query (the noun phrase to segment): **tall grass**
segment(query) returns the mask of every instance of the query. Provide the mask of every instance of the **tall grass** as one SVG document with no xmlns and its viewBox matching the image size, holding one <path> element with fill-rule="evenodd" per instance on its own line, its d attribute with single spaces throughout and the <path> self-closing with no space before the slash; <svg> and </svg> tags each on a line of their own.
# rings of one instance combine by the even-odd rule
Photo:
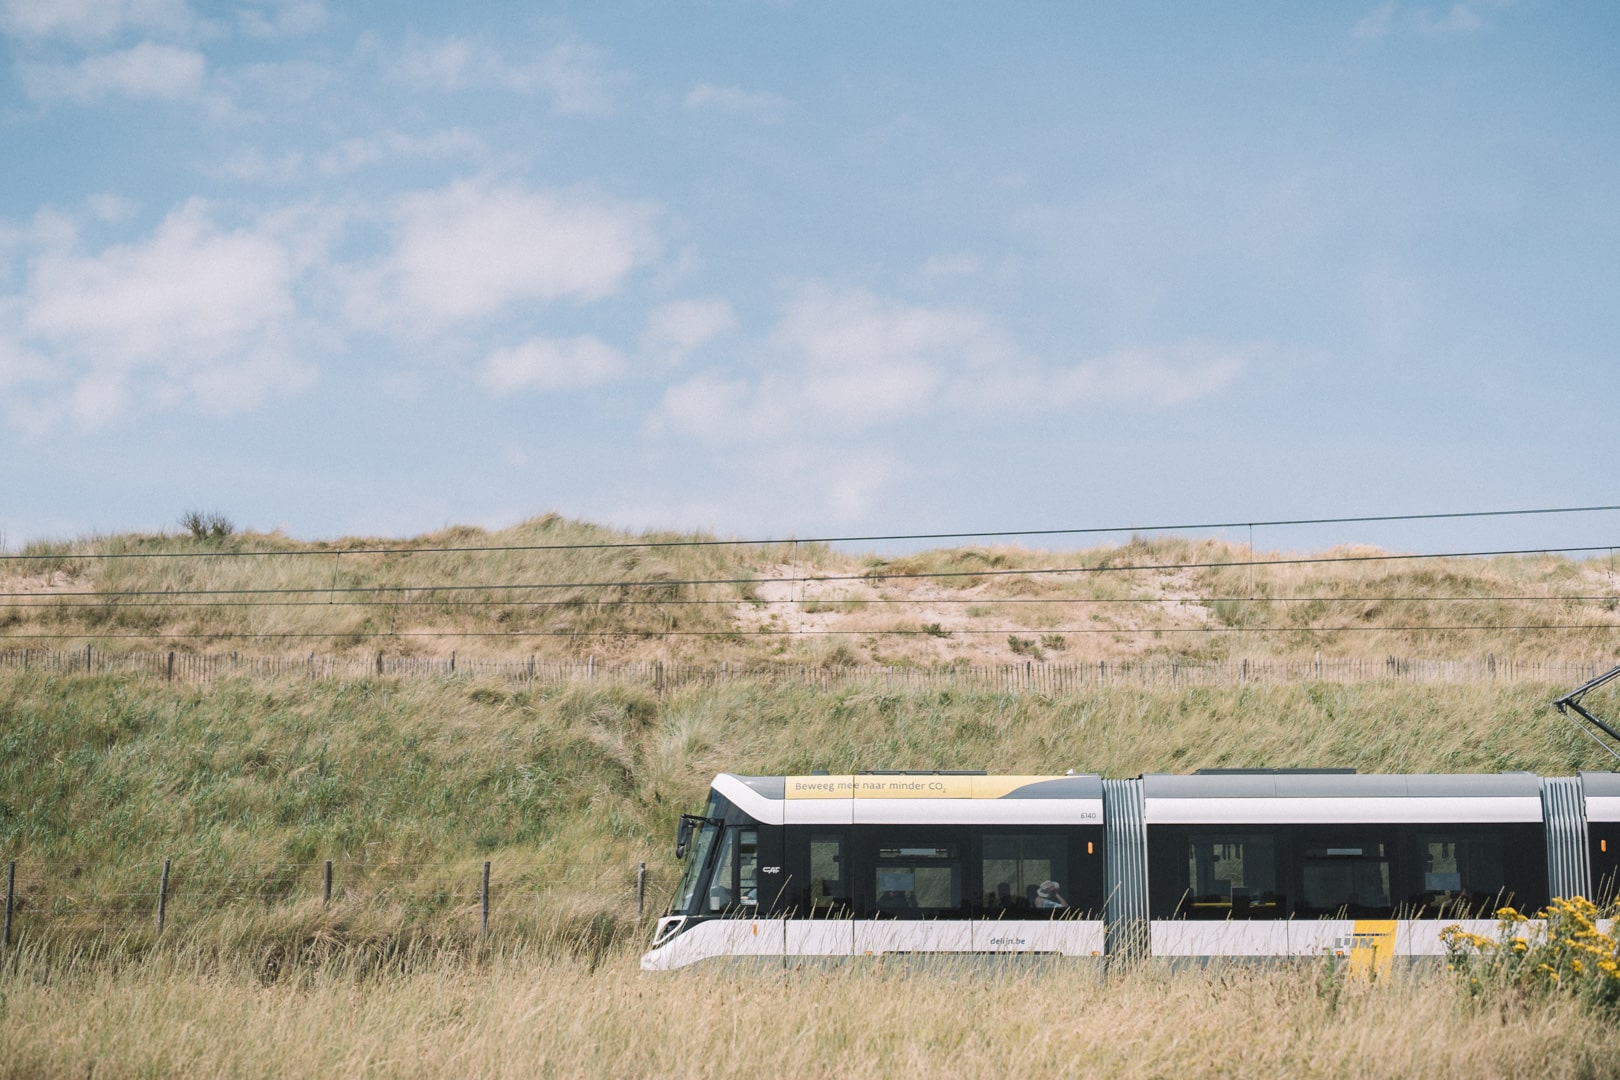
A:
<svg viewBox="0 0 1620 1080">
<path fill-rule="evenodd" d="M 339 956 L 326 965 L 274 973 L 197 949 L 112 965 L 95 956 L 14 955 L 0 977 L 0 1076 L 170 1075 L 789 1076 L 949 1075 L 966 1077 L 1069 1076 L 1593 1077 L 1611 1075 L 1620 1054 L 1620 1028 L 1595 1022 L 1570 999 L 1473 998 L 1437 968 L 1378 983 L 1348 983 L 1315 967 L 1140 970 L 1102 977 L 1093 966 L 914 967 L 883 962 L 795 972 L 723 969 L 644 977 L 622 953 L 601 962 L 517 948 L 471 957 L 428 950 L 406 951 L 381 968 L 370 956 Z"/>
</svg>

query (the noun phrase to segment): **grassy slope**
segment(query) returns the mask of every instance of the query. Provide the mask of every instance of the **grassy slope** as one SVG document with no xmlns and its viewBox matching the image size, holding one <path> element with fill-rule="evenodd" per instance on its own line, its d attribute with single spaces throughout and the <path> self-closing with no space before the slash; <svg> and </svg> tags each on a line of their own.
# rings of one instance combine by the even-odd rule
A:
<svg viewBox="0 0 1620 1080">
<path fill-rule="evenodd" d="M 823 660 L 894 663 L 1015 661 L 1008 636 L 1024 636 L 1055 661 L 1159 655 L 1193 658 L 1405 655 L 1432 658 L 1592 659 L 1620 646 L 1620 602 L 1609 562 L 1544 557 L 1378 562 L 1289 562 L 1299 556 L 1204 540 L 1161 538 L 1077 551 L 1035 551 L 1014 547 L 943 549 L 896 557 L 843 553 L 818 545 L 670 546 L 702 536 L 620 533 L 550 515 L 494 533 L 463 527 L 401 541 L 359 537 L 311 544 L 275 534 L 241 534 L 218 540 L 132 535 L 33 545 L 0 568 L 0 601 L 0 642 L 41 646 L 277 653 L 322 652 L 571 656 L 740 662 Z M 769 637 L 742 630 L 837 629 L 835 636 Z M 665 546 L 545 550 L 545 545 L 659 543 Z M 184 555 L 180 558 L 88 559 L 88 552 Z M 262 591 L 214 597 L 173 595 L 197 589 Z M 1074 572 L 1032 575 L 1008 572 L 1055 566 Z M 428 551 L 527 545 L 524 551 Z M 448 585 L 470 591 L 410 592 L 411 587 Z M 232 551 L 281 553 L 249 558 L 216 557 Z M 68 595 L 88 591 L 129 593 L 121 597 Z M 359 553 L 379 546 L 402 550 L 386 555 Z M 267 589 L 306 590 L 272 597 Z M 795 581 L 806 576 L 857 580 Z M 1184 633 L 1205 626 L 1225 633 Z"/>
<path fill-rule="evenodd" d="M 621 924 L 632 915 L 635 863 L 648 861 L 659 903 L 670 885 L 667 846 L 676 813 L 696 805 L 717 770 L 775 773 L 891 767 L 979 768 L 1014 773 L 1096 771 L 1115 776 L 1207 766 L 1354 766 L 1366 771 L 1488 771 L 1523 768 L 1554 775 L 1607 766 L 1597 748 L 1546 707 L 1556 688 L 1520 684 L 1440 688 L 1397 684 L 1256 686 L 1186 691 L 1113 688 L 1069 697 L 788 686 L 757 679 L 659 697 L 616 688 L 536 688 L 448 679 L 372 683 L 228 682 L 200 689 L 123 678 L 13 674 L 0 679 L 0 855 L 19 859 L 24 923 L 39 926 L 50 903 L 57 930 L 149 923 L 156 864 L 175 860 L 175 925 L 256 911 L 272 937 L 287 929 L 386 936 L 407 928 L 456 936 L 475 924 L 477 866 L 486 858 L 495 864 L 497 928 L 536 932 L 559 911 Z M 336 860 L 340 905 L 325 914 L 298 906 L 318 894 L 320 860 Z"/>
</svg>

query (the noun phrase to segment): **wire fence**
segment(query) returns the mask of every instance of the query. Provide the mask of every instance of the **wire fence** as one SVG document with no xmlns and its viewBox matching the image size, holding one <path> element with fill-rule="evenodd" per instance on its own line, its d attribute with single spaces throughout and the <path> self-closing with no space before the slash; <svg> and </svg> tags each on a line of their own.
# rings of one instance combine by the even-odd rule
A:
<svg viewBox="0 0 1620 1080">
<path fill-rule="evenodd" d="M 365 907 L 391 912 L 403 920 L 426 919 L 486 935 L 504 919 L 511 925 L 532 926 L 545 918 L 547 905 L 605 911 L 638 923 L 658 916 L 674 890 L 678 871 L 639 864 L 548 864 L 543 869 L 503 870 L 492 860 L 447 864 L 392 863 L 381 868 L 343 860 L 222 867 L 167 858 L 100 873 L 82 863 L 13 859 L 4 864 L 4 922 L 0 944 L 9 947 L 23 932 L 127 930 L 144 926 L 158 933 L 235 914 L 247 914 L 318 902 L 323 909 Z"/>
<path fill-rule="evenodd" d="M 664 691 L 760 680 L 821 687 L 869 685 L 898 689 L 1065 693 L 1112 685 L 1209 687 L 1247 684 L 1350 683 L 1385 681 L 1465 684 L 1515 682 L 1557 685 L 1583 683 L 1615 667 L 1614 659 L 1528 660 L 1490 656 L 1481 659 L 1445 660 L 1408 657 L 1190 660 L 1163 658 L 1067 663 L 1028 660 L 1010 664 L 945 666 L 766 664 L 693 664 L 659 661 L 603 662 L 593 657 L 565 659 L 423 656 L 349 655 L 257 656 L 238 653 L 114 652 L 87 646 L 76 650 L 0 649 L 0 671 L 38 671 L 59 674 L 121 674 L 196 685 L 241 678 L 347 681 L 450 678 L 489 679 L 544 685 L 611 685 Z"/>
</svg>

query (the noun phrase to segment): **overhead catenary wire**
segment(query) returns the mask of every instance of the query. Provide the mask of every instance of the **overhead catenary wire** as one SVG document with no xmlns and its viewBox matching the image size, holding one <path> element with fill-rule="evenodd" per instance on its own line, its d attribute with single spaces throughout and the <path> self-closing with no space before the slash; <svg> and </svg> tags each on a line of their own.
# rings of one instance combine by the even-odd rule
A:
<svg viewBox="0 0 1620 1080">
<path fill-rule="evenodd" d="M 657 539 L 543 544 L 341 547 L 325 544 L 299 549 L 205 550 L 180 551 L 0 553 L 0 562 L 62 558 L 97 560 L 217 558 L 324 557 L 338 554 L 361 555 L 394 555 L 712 547 L 766 547 L 808 544 L 875 543 L 1101 535 L 1129 533 L 1161 533 L 1193 531 L 1454 520 L 1577 514 L 1620 511 L 1620 504 L 1587 506 L 1279 519 L 1043 529 L 1018 529 L 925 533 L 856 535 L 762 539 Z"/>
<path fill-rule="evenodd" d="M 940 637 L 942 632 L 930 628 L 846 629 L 821 628 L 700 630 L 615 628 L 611 629 L 509 629 L 486 631 L 423 630 L 419 631 L 236 631 L 113 633 L 11 633 L 5 640 L 137 640 L 316 640 L 338 638 L 346 640 L 380 639 L 579 638 L 728 638 L 740 640 L 777 637 L 883 637 L 887 636 Z M 1286 633 L 1334 634 L 1341 633 L 1537 632 L 1548 631 L 1595 630 L 1620 631 L 1620 621 L 1609 623 L 1382 625 L 1311 626 L 1291 625 L 1259 626 L 1117 627 L 1036 628 L 1018 627 L 949 629 L 943 636 L 996 636 L 1025 633 L 1049 635 L 1130 635 Z"/>
<path fill-rule="evenodd" d="M 412 607 L 477 609 L 615 607 L 762 607 L 822 603 L 853 606 L 927 606 L 1080 605 L 1133 605 L 1204 606 L 1220 604 L 1252 604 L 1487 603 L 1603 603 L 1620 599 L 1611 594 L 1473 595 L 1402 595 L 1270 596 L 1259 595 L 1152 597 L 1006 597 L 979 595 L 962 597 L 865 597 L 833 596 L 802 599 L 717 598 L 621 599 L 600 600 L 478 599 L 402 599 L 165 601 L 153 599 L 119 600 L 111 605 L 86 599 L 58 600 L 51 594 L 31 594 L 32 600 L 9 605 L 15 610 L 36 609 L 54 611 L 81 609 L 98 611 L 193 610 L 204 611 L 244 609 Z M 391 587 L 379 586 L 373 591 L 388 592 Z"/>
</svg>

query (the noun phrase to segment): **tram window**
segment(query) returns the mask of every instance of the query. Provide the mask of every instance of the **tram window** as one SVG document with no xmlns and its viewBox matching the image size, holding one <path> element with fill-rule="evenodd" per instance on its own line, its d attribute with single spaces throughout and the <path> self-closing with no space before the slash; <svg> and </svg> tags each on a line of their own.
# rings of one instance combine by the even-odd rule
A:
<svg viewBox="0 0 1620 1080">
<path fill-rule="evenodd" d="M 731 827 L 725 830 L 710 882 L 707 911 L 711 913 L 719 913 L 741 905 L 753 905 L 757 903 L 757 830 Z"/>
<path fill-rule="evenodd" d="M 741 903 L 745 905 L 758 905 L 758 833 L 756 829 L 741 829 L 739 833 L 738 882 Z"/>
<path fill-rule="evenodd" d="M 1277 889 L 1275 836 L 1263 833 L 1215 833 L 1190 836 L 1188 851 L 1188 895 L 1183 905 L 1183 913 L 1192 918 L 1275 918 L 1283 916 L 1283 899 Z"/>
<path fill-rule="evenodd" d="M 935 913 L 955 909 L 961 904 L 962 868 L 957 844 L 952 843 L 878 847 L 875 871 L 876 908 L 882 912 L 901 915 Z"/>
<path fill-rule="evenodd" d="M 1415 836 L 1422 890 L 1410 898 L 1411 905 L 1419 911 L 1454 917 L 1468 917 L 1479 907 L 1487 916 L 1507 890 L 1501 837 L 1496 835 L 1471 833 L 1466 830 L 1448 830 L 1444 832 L 1422 831 Z"/>
<path fill-rule="evenodd" d="M 845 879 L 845 845 L 843 836 L 832 834 L 812 835 L 809 842 L 810 888 L 810 910 L 824 912 L 848 903 L 850 895 Z"/>
<path fill-rule="evenodd" d="M 1348 834 L 1322 838 L 1305 837 L 1300 849 L 1302 857 L 1302 892 L 1298 914 L 1323 916 L 1389 918 L 1393 913 L 1390 895 L 1390 868 L 1389 845 L 1375 837 Z"/>
<path fill-rule="evenodd" d="M 1067 845 L 1065 837 L 1049 835 L 984 835 L 983 840 L 982 880 L 986 893 L 983 907 L 991 913 L 1006 913 L 1036 910 L 1050 911 L 1069 908 L 1071 899 L 1067 894 L 1070 884 Z"/>
</svg>

